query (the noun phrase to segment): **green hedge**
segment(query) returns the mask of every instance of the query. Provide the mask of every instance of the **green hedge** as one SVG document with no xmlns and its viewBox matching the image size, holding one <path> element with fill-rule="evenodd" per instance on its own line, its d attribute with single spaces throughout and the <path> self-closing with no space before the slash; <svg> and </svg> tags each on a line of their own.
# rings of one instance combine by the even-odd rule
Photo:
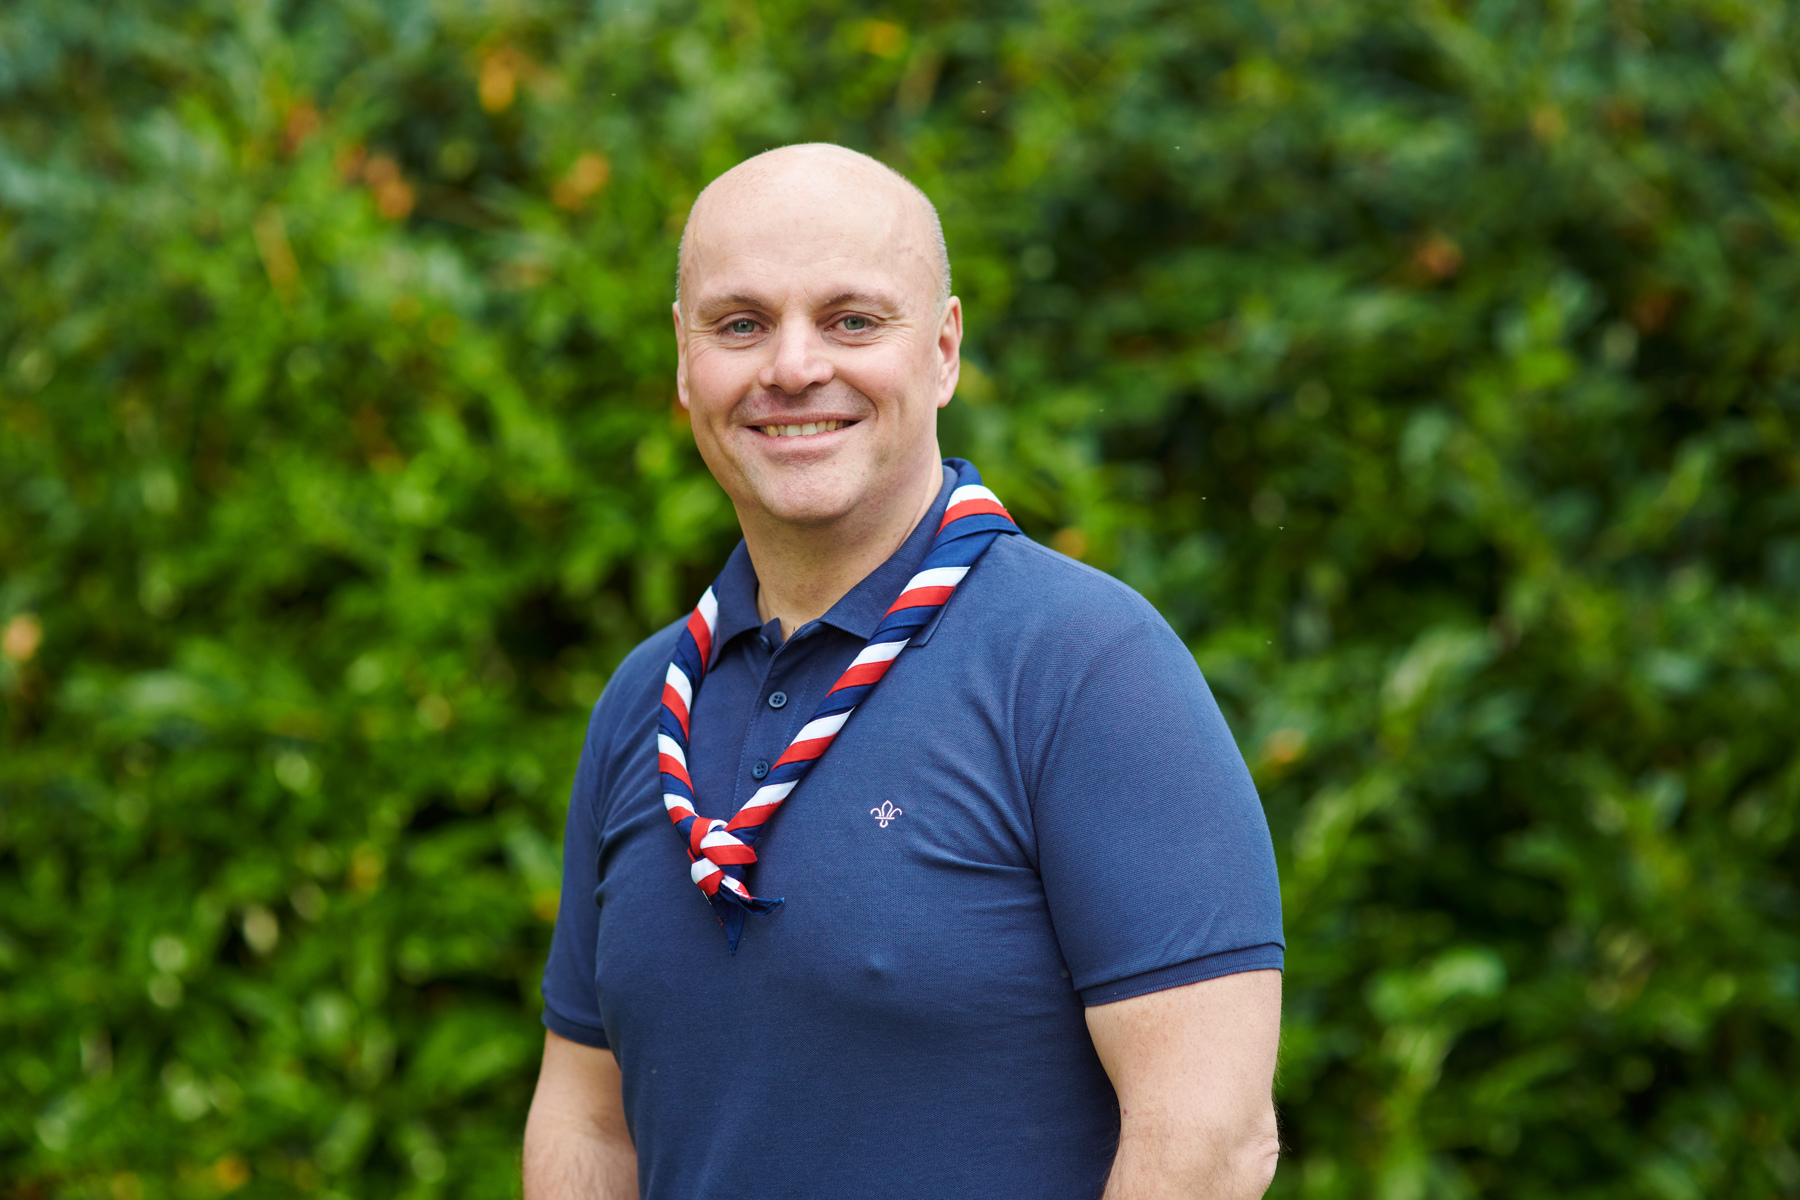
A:
<svg viewBox="0 0 1800 1200">
<path fill-rule="evenodd" d="M 1290 946 L 1277 1197 L 1763 1197 L 1800 1194 L 1800 839 L 1800 320 L 1800 26 L 1777 0 L 1555 4 L 1410 0 L 836 4 L 512 0 L 10 0 L 0 14 L 0 1170 L 8 1194 L 46 1197 L 507 1195 L 539 1043 L 536 990 L 559 882 L 558 835 L 586 710 L 626 649 L 693 600 L 737 535 L 672 403 L 671 280 L 677 229 L 697 188 L 742 156 L 790 140 L 841 140 L 908 171 L 941 203 L 970 330 L 963 394 L 945 415 L 946 450 L 975 459 L 1032 534 L 1120 576 L 1159 604 L 1202 664 L 1258 777 L 1281 858 Z"/>
</svg>

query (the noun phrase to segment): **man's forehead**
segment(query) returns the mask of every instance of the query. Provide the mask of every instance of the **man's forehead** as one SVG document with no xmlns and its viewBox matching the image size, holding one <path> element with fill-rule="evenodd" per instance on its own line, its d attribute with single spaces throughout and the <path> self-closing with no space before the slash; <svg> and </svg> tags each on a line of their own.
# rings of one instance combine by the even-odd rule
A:
<svg viewBox="0 0 1800 1200">
<path fill-rule="evenodd" d="M 868 264 L 846 264 L 843 270 L 803 274 L 777 269 L 697 273 L 689 302 L 694 312 L 704 317 L 738 309 L 775 312 L 797 306 L 812 311 L 849 307 L 876 313 L 895 313 L 905 308 L 906 285 L 893 271 Z"/>
<path fill-rule="evenodd" d="M 740 307 L 772 312 L 798 307 L 813 311 L 847 306 L 878 313 L 897 313 L 910 307 L 908 300 L 920 300 L 932 289 L 929 263 L 922 254 L 907 254 L 896 238 L 865 238 L 848 245 L 835 245 L 816 240 L 778 246 L 747 237 L 727 245 L 695 246 L 685 271 L 684 304 L 702 318 Z"/>
<path fill-rule="evenodd" d="M 751 203 L 711 209 L 694 222 L 688 237 L 691 250 L 721 258 L 747 255 L 798 262 L 878 257 L 887 247 L 908 239 L 910 233 L 894 212 L 882 212 L 873 206 L 860 210 L 855 205 Z"/>
<path fill-rule="evenodd" d="M 697 207 L 688 234 L 689 249 L 698 257 L 726 259 L 745 256 L 796 264 L 840 259 L 878 261 L 912 234 L 904 213 L 891 196 L 838 187 L 790 188 L 734 188 L 721 195 L 708 194 Z"/>
</svg>

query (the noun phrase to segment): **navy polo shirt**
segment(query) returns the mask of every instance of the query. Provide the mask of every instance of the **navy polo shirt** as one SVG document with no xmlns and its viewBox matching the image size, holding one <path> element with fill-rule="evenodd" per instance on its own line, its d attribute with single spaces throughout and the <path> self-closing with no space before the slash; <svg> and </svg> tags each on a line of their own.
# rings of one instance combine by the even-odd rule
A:
<svg viewBox="0 0 1800 1200">
<path fill-rule="evenodd" d="M 671 1200 L 726 1194 L 744 1200 L 876 1195 L 934 1200 L 1004 1196 L 1090 1200 L 1100 1194 L 1118 1142 L 1117 1102 L 1085 1028 L 1084 1007 L 1236 972 L 1283 965 L 1277 878 L 1267 826 L 1246 767 L 1189 652 L 1149 604 L 1121 583 L 1017 535 L 1002 535 L 978 562 L 933 623 L 913 641 L 762 834 L 747 882 L 755 895 L 786 900 L 771 916 L 750 916 L 735 956 L 709 902 L 689 879 L 687 854 L 663 807 L 655 748 L 660 694 L 680 624 L 648 637 L 619 667 L 593 711 L 568 814 L 561 909 L 543 984 L 547 1027 L 574 1041 L 615 1051 L 644 1197 Z M 755 571 L 741 542 L 714 587 L 720 608 L 712 660 L 692 710 L 689 763 L 704 816 L 727 817 L 741 805 L 864 643 L 926 554 L 952 489 L 949 470 L 935 506 L 896 553 L 822 616 L 781 641 L 779 622 L 759 622 Z"/>
</svg>

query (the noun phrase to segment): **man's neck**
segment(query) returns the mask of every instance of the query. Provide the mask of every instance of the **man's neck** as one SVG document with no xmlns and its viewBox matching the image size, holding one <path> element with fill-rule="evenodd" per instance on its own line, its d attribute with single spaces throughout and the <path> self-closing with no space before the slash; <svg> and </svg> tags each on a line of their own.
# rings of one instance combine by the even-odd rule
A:
<svg viewBox="0 0 1800 1200">
<path fill-rule="evenodd" d="M 780 618 L 784 641 L 799 627 L 818 618 L 898 550 L 935 501 L 943 483 L 942 463 L 934 457 L 928 475 L 922 472 L 913 487 L 888 499 L 887 503 L 869 504 L 828 525 L 800 527 L 774 522 L 740 519 L 750 557 L 759 582 L 756 610 L 763 621 Z"/>
</svg>

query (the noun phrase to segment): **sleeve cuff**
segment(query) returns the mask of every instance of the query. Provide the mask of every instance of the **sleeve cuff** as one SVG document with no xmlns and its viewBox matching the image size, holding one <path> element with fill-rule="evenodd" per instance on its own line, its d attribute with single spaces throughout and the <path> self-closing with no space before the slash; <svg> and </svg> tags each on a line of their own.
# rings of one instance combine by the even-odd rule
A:
<svg viewBox="0 0 1800 1200">
<path fill-rule="evenodd" d="M 546 1003 L 542 1016 L 544 1026 L 564 1038 L 592 1048 L 605 1049 L 610 1048 L 605 1032 L 602 1027 L 572 1020 L 557 1013 Z"/>
<path fill-rule="evenodd" d="M 1080 993 L 1083 1005 L 1092 1007 L 1227 975 L 1265 969 L 1284 969 L 1284 947 L 1278 943 L 1267 944 L 1210 955 L 1083 989 Z"/>
</svg>

